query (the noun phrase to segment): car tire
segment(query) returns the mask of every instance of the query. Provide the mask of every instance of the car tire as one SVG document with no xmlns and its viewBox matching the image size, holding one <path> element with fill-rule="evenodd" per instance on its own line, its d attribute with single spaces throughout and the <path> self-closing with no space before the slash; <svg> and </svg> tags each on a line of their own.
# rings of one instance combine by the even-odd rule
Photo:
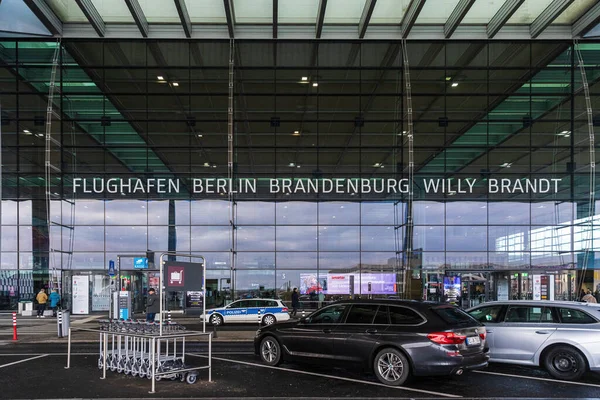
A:
<svg viewBox="0 0 600 400">
<path fill-rule="evenodd" d="M 259 353 L 262 361 L 268 365 L 273 366 L 279 365 L 282 361 L 281 353 L 282 349 L 278 341 L 272 336 L 266 336 L 261 342 L 259 350 Z"/>
<path fill-rule="evenodd" d="M 587 370 L 587 364 L 583 355 L 576 349 L 570 346 L 556 346 L 548 351 L 545 355 L 543 361 L 543 365 L 552 377 L 562 380 L 579 380 Z"/>
<path fill-rule="evenodd" d="M 374 359 L 373 368 L 375 375 L 381 383 L 391 386 L 401 386 L 406 382 L 410 374 L 410 365 L 406 356 L 398 350 L 393 348 L 385 348 L 378 352 Z"/>
<path fill-rule="evenodd" d="M 210 318 L 210 322 L 212 325 L 219 326 L 223 325 L 223 317 L 217 314 L 213 314 Z"/>
<path fill-rule="evenodd" d="M 268 314 L 263 317 L 262 322 L 263 325 L 268 326 L 273 324 L 277 322 L 276 318 L 274 315 Z"/>
</svg>

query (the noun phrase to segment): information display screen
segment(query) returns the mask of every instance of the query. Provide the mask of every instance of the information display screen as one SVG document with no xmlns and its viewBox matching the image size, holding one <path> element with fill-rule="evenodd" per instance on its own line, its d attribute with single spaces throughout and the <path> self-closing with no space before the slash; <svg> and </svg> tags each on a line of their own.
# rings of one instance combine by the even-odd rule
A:
<svg viewBox="0 0 600 400">
<path fill-rule="evenodd" d="M 341 273 L 337 274 L 333 273 L 330 273 L 317 276 L 316 274 L 300 274 L 300 294 L 309 294 L 313 292 L 332 295 L 367 294 L 396 294 L 395 288 L 396 276 L 392 273 Z M 372 289 L 369 292 L 369 283 Z"/>
</svg>

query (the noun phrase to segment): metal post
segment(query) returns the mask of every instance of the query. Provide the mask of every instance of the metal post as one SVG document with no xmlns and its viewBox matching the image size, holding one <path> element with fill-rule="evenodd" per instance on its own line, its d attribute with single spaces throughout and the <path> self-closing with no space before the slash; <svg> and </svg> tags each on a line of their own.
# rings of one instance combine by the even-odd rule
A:
<svg viewBox="0 0 600 400">
<path fill-rule="evenodd" d="M 214 338 L 218 338 L 217 327 L 217 325 L 215 324 L 213 324 L 213 334 Z"/>
<path fill-rule="evenodd" d="M 71 349 L 71 329 L 69 326 L 68 335 L 68 341 L 67 360 L 67 365 L 65 368 L 65 369 L 69 369 L 70 367 Z"/>
<path fill-rule="evenodd" d="M 58 337 L 61 338 L 63 337 L 63 332 L 62 315 L 62 311 L 58 311 Z"/>
<path fill-rule="evenodd" d="M 104 333 L 103 356 L 103 377 L 102 375 L 101 379 L 106 379 L 106 373 L 107 353 L 107 335 L 108 334 Z"/>
<path fill-rule="evenodd" d="M 13 341 L 17 341 L 18 340 L 17 331 L 17 321 L 16 317 L 17 313 L 15 312 L 12 313 L 13 327 Z"/>
<path fill-rule="evenodd" d="M 155 363 L 156 353 L 156 340 L 153 336 L 151 347 L 152 345 L 151 352 L 151 366 L 152 388 L 150 392 L 148 393 L 152 394 L 155 393 L 155 373 L 156 367 Z M 161 270 L 162 268 L 162 255 L 161 257 Z M 162 329 L 162 324 L 161 327 Z"/>
<path fill-rule="evenodd" d="M 203 333 L 206 333 L 206 261 L 204 257 L 199 257 L 202 259 L 203 269 L 203 282 L 202 286 L 203 314 L 204 316 L 203 321 Z"/>
<path fill-rule="evenodd" d="M 208 367 L 209 373 L 208 381 L 211 382 L 212 364 L 212 336 L 213 335 L 209 334 L 209 338 L 208 357 L 208 363 L 209 369 Z"/>
<path fill-rule="evenodd" d="M 159 325 L 159 335 L 162 336 L 163 332 L 163 323 L 162 319 L 163 315 L 163 292 L 164 288 L 163 273 L 163 261 L 164 253 L 160 255 L 159 262 Z M 154 393 L 154 382 L 153 384 L 153 388 L 151 393 Z M 153 378 L 154 380 L 154 375 Z"/>
</svg>

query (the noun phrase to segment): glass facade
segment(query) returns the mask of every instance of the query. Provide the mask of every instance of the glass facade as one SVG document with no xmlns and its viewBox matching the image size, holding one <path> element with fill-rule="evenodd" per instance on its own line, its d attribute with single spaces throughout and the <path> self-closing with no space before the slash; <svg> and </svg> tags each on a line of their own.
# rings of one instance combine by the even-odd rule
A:
<svg viewBox="0 0 600 400">
<path fill-rule="evenodd" d="M 27 300 L 57 272 L 68 295 L 71 275 L 89 274 L 93 311 L 101 310 L 107 265 L 121 255 L 121 282 L 141 294 L 156 281 L 155 272 L 133 272 L 132 256 L 154 252 L 156 265 L 161 252 L 199 253 L 207 257 L 207 286 L 214 304 L 246 296 L 278 296 L 288 301 L 291 288 L 298 287 L 307 305 L 353 295 L 457 300 L 467 305 L 498 298 L 534 298 L 540 276 L 550 280 L 552 299 L 577 299 L 582 286 L 594 290 L 600 281 L 593 276 L 600 219 L 590 169 L 590 136 L 586 100 L 590 100 L 597 126 L 600 97 L 600 43 L 588 41 L 574 48 L 572 42 L 516 42 L 408 41 L 411 96 L 407 96 L 407 70 L 399 41 L 236 41 L 231 72 L 229 41 L 63 40 L 60 46 L 53 40 L 0 41 L 0 94 L 2 118 L 2 227 L 0 265 L 0 309 L 16 308 L 18 300 Z M 178 180 L 180 190 L 162 193 L 155 187 L 133 193 L 109 190 L 107 182 L 113 178 Z M 249 179 L 256 181 L 257 191 L 199 193 L 196 180 L 220 178 Z M 408 107 L 413 111 L 414 202 L 405 191 L 391 190 L 388 183 L 409 178 Z M 297 187 L 337 179 L 369 183 L 369 189 L 309 192 Z M 46 139 L 46 116 L 55 53 L 57 57 L 50 145 Z M 290 181 L 293 193 L 272 191 L 275 179 Z M 591 95 L 587 98 L 576 55 L 581 55 Z M 233 76 L 232 120 L 228 121 L 230 72 Z M 172 308 L 181 307 L 183 297 L 175 293 L 169 299 Z M 228 142 L 229 121 L 234 131 L 231 149 Z M 45 161 L 56 167 L 46 175 Z M 348 8 L 347 20 L 357 17 Z M 85 180 L 90 187 L 76 186 Z"/>
</svg>

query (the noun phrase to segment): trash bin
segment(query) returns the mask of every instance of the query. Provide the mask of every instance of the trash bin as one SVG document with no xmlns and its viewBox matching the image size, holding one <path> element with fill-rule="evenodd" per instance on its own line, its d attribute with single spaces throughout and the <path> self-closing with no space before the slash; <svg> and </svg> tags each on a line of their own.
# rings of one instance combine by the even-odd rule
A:
<svg viewBox="0 0 600 400">
<path fill-rule="evenodd" d="M 57 331 L 58 337 L 63 337 L 68 336 L 68 333 L 70 325 L 70 312 L 68 311 L 59 311 L 57 315 Z"/>
</svg>

